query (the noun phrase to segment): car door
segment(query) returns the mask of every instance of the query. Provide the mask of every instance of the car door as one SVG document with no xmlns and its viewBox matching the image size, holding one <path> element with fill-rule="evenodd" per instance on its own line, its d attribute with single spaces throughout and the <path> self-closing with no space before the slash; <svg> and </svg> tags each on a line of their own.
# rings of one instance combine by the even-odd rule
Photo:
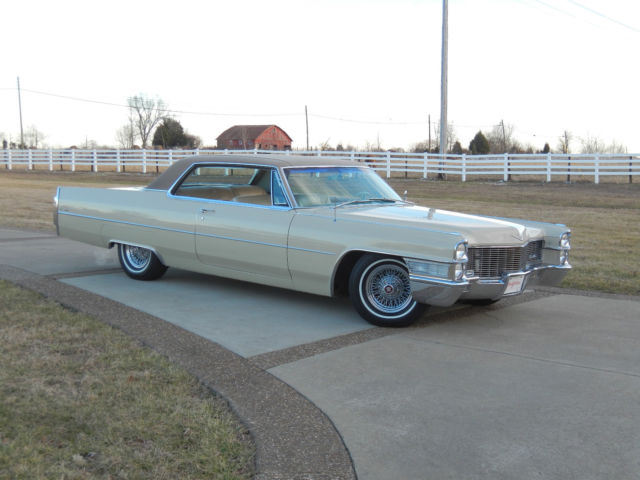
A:
<svg viewBox="0 0 640 480">
<path fill-rule="evenodd" d="M 204 168 L 196 181 L 191 182 L 192 187 L 183 189 L 194 199 L 193 208 L 195 219 L 195 248 L 197 257 L 200 262 L 215 268 L 228 276 L 281 286 L 289 286 L 291 282 L 287 264 L 287 239 L 289 227 L 294 213 L 286 200 L 278 196 L 281 186 L 276 169 L 238 166 L 231 168 L 227 165 L 211 165 Z M 277 185 L 274 193 L 273 182 Z M 206 176 L 211 182 L 204 181 Z"/>
</svg>

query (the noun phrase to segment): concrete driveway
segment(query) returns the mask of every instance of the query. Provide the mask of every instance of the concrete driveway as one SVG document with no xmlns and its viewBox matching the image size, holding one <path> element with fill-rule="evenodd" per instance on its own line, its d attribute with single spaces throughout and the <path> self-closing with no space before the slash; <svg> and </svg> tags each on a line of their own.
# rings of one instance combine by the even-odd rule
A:
<svg viewBox="0 0 640 480">
<path fill-rule="evenodd" d="M 258 471 L 258 478 L 340 478 L 381 479 L 640 479 L 640 301 L 636 298 L 542 289 L 487 308 L 461 306 L 433 311 L 411 328 L 398 330 L 374 328 L 359 318 L 349 303 L 173 270 L 157 282 L 135 282 L 117 270 L 115 254 L 44 234 L 0 229 L 0 264 L 18 271 L 43 277 L 61 287 L 109 298 L 154 318 L 164 320 L 234 354 L 241 364 L 277 382 L 277 391 L 292 386 L 296 395 L 320 409 L 339 434 L 325 441 L 345 444 L 322 447 L 324 462 L 287 471 L 287 464 L 307 460 L 317 452 L 293 451 L 280 459 L 283 471 Z M 234 406 L 243 403 L 239 393 L 221 388 Z M 338 453 L 341 447 L 354 467 L 333 467 L 346 458 Z M 305 415 L 290 410 L 287 416 L 302 421 Z"/>
</svg>

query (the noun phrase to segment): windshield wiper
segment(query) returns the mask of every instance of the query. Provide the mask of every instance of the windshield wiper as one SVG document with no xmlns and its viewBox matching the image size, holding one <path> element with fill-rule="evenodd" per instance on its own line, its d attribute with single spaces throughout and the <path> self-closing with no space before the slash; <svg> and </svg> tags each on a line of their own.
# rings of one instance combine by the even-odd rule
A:
<svg viewBox="0 0 640 480">
<path fill-rule="evenodd" d="M 398 199 L 380 198 L 368 198 L 366 199 L 355 199 L 336 204 L 335 203 L 334 208 L 338 208 L 350 205 L 368 203 L 394 203 L 413 204 L 410 202 Z"/>
</svg>

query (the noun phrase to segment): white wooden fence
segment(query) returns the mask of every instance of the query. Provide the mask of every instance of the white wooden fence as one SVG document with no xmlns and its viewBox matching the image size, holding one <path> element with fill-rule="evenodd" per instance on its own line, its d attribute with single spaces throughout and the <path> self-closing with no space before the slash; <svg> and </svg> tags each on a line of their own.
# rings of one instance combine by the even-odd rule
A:
<svg viewBox="0 0 640 480">
<path fill-rule="evenodd" d="M 187 156 L 229 154 L 269 154 L 300 155 L 347 159 L 365 163 L 388 178 L 392 177 L 453 178 L 466 181 L 473 177 L 492 178 L 498 177 L 507 182 L 515 178 L 540 179 L 550 183 L 553 179 L 565 181 L 586 177 L 598 184 L 603 177 L 619 177 L 631 184 L 634 176 L 640 176 L 640 154 L 548 154 L 448 155 L 444 157 L 437 154 L 423 153 L 319 151 L 223 150 L 53 150 L 0 150 L 0 167 L 11 170 L 15 168 L 97 172 L 104 171 L 149 173 L 162 171 L 176 161 Z"/>
</svg>

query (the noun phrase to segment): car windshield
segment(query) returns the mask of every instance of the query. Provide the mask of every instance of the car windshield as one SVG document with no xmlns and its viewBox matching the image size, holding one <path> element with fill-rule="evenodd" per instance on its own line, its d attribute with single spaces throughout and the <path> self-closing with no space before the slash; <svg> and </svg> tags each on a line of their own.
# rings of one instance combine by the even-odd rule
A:
<svg viewBox="0 0 640 480">
<path fill-rule="evenodd" d="M 286 169 L 285 173 L 290 187 L 298 206 L 305 207 L 326 206 L 330 205 L 337 206 L 373 202 L 398 202 L 402 201 L 392 188 L 377 175 L 372 169 L 364 167 L 308 167 Z"/>
</svg>

